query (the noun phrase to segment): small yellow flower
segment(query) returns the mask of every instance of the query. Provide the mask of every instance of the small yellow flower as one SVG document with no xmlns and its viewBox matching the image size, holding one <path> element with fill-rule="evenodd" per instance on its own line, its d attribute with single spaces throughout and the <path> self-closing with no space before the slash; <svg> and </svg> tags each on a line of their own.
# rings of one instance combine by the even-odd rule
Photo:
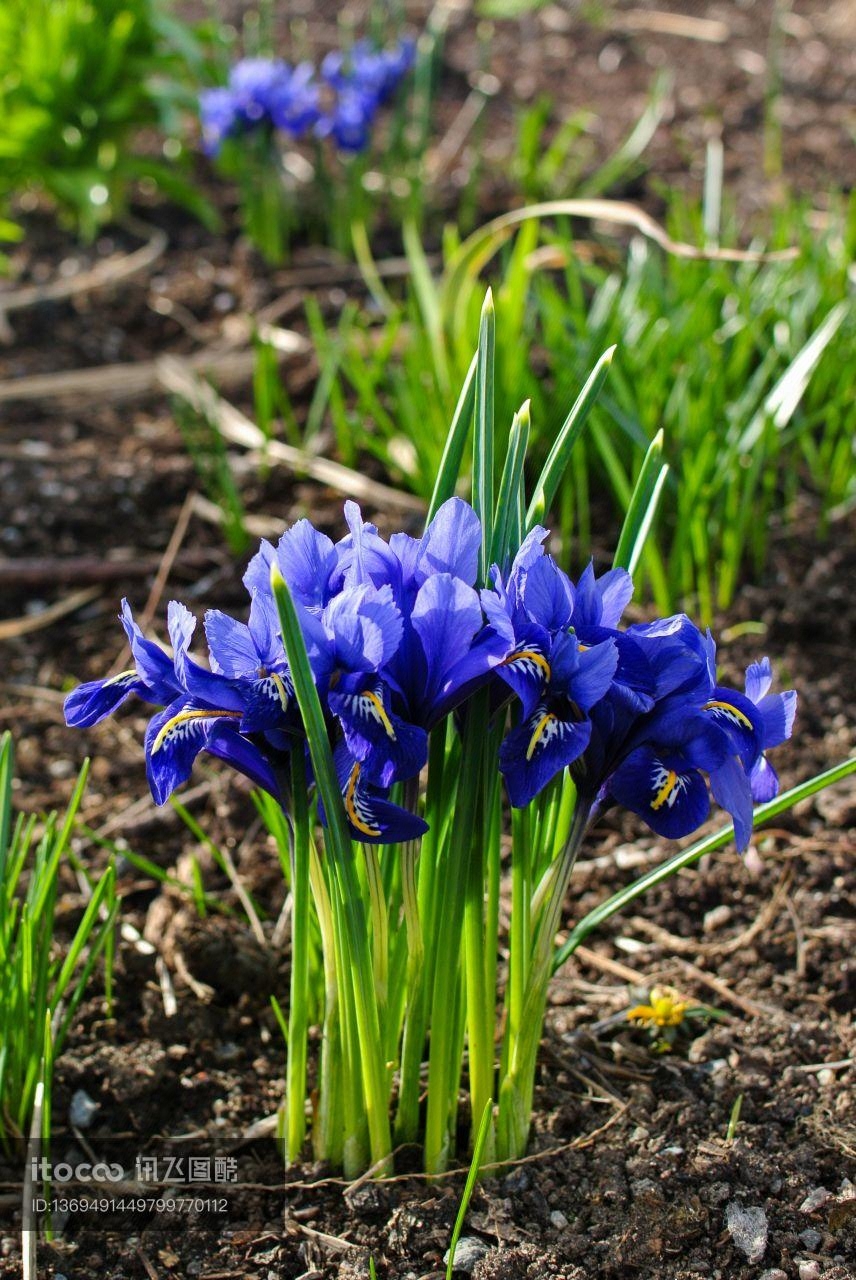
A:
<svg viewBox="0 0 856 1280">
<path fill-rule="evenodd" d="M 654 986 L 649 993 L 650 1003 L 639 1005 L 629 1010 L 625 1016 L 630 1020 L 638 1021 L 648 1026 L 662 1028 L 680 1026 L 688 1008 L 688 1002 L 681 999 L 678 992 L 667 986 Z"/>
</svg>

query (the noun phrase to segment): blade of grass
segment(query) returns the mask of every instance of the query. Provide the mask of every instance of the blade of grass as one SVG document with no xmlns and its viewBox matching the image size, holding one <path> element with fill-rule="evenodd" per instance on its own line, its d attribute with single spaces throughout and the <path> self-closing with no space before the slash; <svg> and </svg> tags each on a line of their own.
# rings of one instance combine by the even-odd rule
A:
<svg viewBox="0 0 856 1280">
<path fill-rule="evenodd" d="M 482 541 L 479 562 L 479 579 L 482 584 L 486 583 L 490 565 L 490 554 L 493 542 L 494 498 L 494 448 L 495 312 L 492 292 L 488 290 L 482 309 L 480 326 L 477 364 L 474 427 L 472 504 L 481 521 Z"/>
<path fill-rule="evenodd" d="M 584 426 L 608 373 L 616 349 L 613 345 L 601 356 L 585 383 L 557 436 L 537 483 L 527 512 L 526 527 L 527 532 L 544 519 L 570 459 L 574 445 Z"/>
<path fill-rule="evenodd" d="M 484 1149 L 491 1123 L 493 1104 L 491 1099 L 485 1105 L 474 1146 L 473 1154 L 450 1241 L 446 1274 L 446 1280 L 452 1280 L 457 1246 L 464 1226 L 466 1215 L 479 1173 Z"/>
<path fill-rule="evenodd" d="M 461 390 L 448 433 L 441 461 L 439 466 L 426 520 L 426 525 L 430 522 L 443 502 L 454 496 L 464 452 L 472 421 L 476 394 L 476 378 L 478 363 L 478 352 L 473 357 Z"/>
<path fill-rule="evenodd" d="M 652 440 L 639 473 L 630 499 L 613 560 L 614 567 L 624 568 L 632 575 L 638 563 L 655 514 L 664 483 L 669 471 L 668 465 L 661 463 L 663 443 L 663 433 L 661 429 Z"/>
</svg>

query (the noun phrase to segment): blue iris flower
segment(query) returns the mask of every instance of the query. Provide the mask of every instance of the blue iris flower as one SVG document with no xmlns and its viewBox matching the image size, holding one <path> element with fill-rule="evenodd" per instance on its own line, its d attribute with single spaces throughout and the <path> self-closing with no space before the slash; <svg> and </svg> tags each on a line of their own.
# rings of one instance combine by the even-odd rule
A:
<svg viewBox="0 0 856 1280">
<path fill-rule="evenodd" d="M 710 809 L 704 774 L 708 775 L 713 799 L 733 817 L 737 849 L 746 849 L 752 833 L 753 803 L 776 795 L 778 781 L 763 752 L 789 737 L 796 707 L 796 693 L 768 694 L 773 674 L 766 659 L 747 671 L 745 694 L 715 683 L 715 645 L 709 633 L 702 635 L 683 616 L 643 628 L 632 628 L 647 651 L 660 688 L 667 691 L 650 714 L 637 718 L 618 712 L 609 698 L 595 711 L 594 751 L 587 754 L 588 775 L 582 786 L 602 786 L 602 792 L 642 816 L 655 832 L 673 839 L 692 833 L 706 818 Z"/>
<path fill-rule="evenodd" d="M 363 522 L 356 503 L 345 504 L 351 535 L 340 544 L 341 563 L 347 582 L 367 581 L 389 587 L 401 613 L 403 625 L 401 643 L 382 672 L 404 718 L 428 731 L 488 678 L 507 651 L 506 640 L 486 624 L 475 587 L 481 532 L 477 515 L 468 504 L 455 497 L 442 505 L 420 540 L 399 533 L 386 544 L 372 525 Z"/>
<path fill-rule="evenodd" d="M 224 759 L 274 795 L 279 794 L 273 770 L 260 749 L 239 731 L 247 707 L 240 682 L 203 669 L 189 658 L 188 651 L 196 621 L 185 607 L 174 600 L 168 606 L 168 630 L 173 650 L 172 659 L 157 644 L 144 638 L 135 624 L 127 601 L 123 601 L 121 618 L 131 646 L 136 668 L 119 676 L 80 686 L 66 698 L 65 713 L 68 725 L 83 726 L 94 724 L 117 709 L 131 693 L 149 702 L 168 705 L 151 720 L 146 735 L 146 763 L 151 792 L 158 803 L 164 803 L 173 790 L 189 777 L 195 757 L 203 750 Z"/>
<path fill-rule="evenodd" d="M 316 132 L 320 138 L 331 137 L 341 151 L 355 153 L 364 151 L 368 145 L 372 127 L 378 108 L 378 100 L 371 94 L 356 88 L 344 87 L 338 93 L 331 110 L 320 117 L 316 126 Z"/>
<path fill-rule="evenodd" d="M 332 51 L 325 56 L 321 66 L 321 77 L 333 88 L 340 92 L 354 90 L 380 104 L 389 100 L 414 63 L 416 50 L 415 40 L 406 38 L 387 49 L 377 49 L 367 40 L 357 41 L 349 51 Z"/>
<path fill-rule="evenodd" d="M 372 783 L 364 764 L 353 757 L 346 743 L 341 742 L 334 753 L 334 760 L 347 818 L 353 838 L 368 844 L 387 844 L 411 841 L 420 838 L 428 829 L 427 824 L 415 814 L 391 802 L 387 797 L 387 790 Z M 319 817 L 326 822 L 323 806 L 319 802 Z"/>
<path fill-rule="evenodd" d="M 728 759 L 728 745 L 721 731 L 701 714 L 678 705 L 658 716 L 656 712 L 634 736 L 639 745 L 628 751 L 609 777 L 606 786 L 611 797 L 643 818 L 656 833 L 672 839 L 687 835 L 703 823 L 709 814 L 710 804 L 704 772 L 713 775 L 724 767 Z"/>
<path fill-rule="evenodd" d="M 373 123 L 380 107 L 390 100 L 415 59 L 415 42 L 406 38 L 388 49 L 377 49 L 365 40 L 356 42 L 349 51 L 331 51 L 322 61 L 321 76 L 336 94 L 331 110 L 320 118 L 316 130 L 321 137 L 331 136 L 341 151 L 362 152 L 368 144 Z"/>
<path fill-rule="evenodd" d="M 353 838 L 378 844 L 412 840 L 424 833 L 425 823 L 390 799 L 391 787 L 415 779 L 426 762 L 429 732 L 480 687 L 489 685 L 496 714 L 515 696 L 517 715 L 500 748 L 499 763 L 513 807 L 525 806 L 561 771 L 569 766 L 589 820 L 606 805 L 620 801 L 669 839 L 689 834 L 707 818 L 712 797 L 733 816 L 737 846 L 744 849 L 751 834 L 753 803 L 774 797 L 779 781 L 765 754 L 791 735 L 797 694 L 771 692 L 772 671 L 767 658 L 747 669 L 743 692 L 716 683 L 716 644 L 682 615 L 619 629 L 633 586 L 623 569 L 596 576 L 590 564 L 575 585 L 544 550 L 545 529 L 534 528 L 509 564 L 492 568 L 493 587 L 476 591 L 482 532 L 474 509 L 456 497 L 444 503 L 420 539 L 399 532 L 386 541 L 350 501 L 344 508 L 349 532 L 336 543 L 301 519 L 274 546 L 264 541 L 243 577 L 251 602 L 246 624 L 215 609 L 204 616 L 209 662 L 204 667 L 189 655 L 196 620 L 182 604 L 170 602 L 167 619 L 172 654 L 142 634 L 125 600 L 120 614 L 135 665 L 117 676 L 83 684 L 65 699 L 67 723 L 81 727 L 96 724 L 133 694 L 161 707 L 146 732 L 146 764 L 151 790 L 160 804 L 187 778 L 200 751 L 220 757 L 275 796 L 288 751 L 307 749 L 269 578 L 275 564 L 288 583 L 302 627 L 310 666 L 326 716 L 347 818 Z"/>
<path fill-rule="evenodd" d="M 271 794 L 278 795 L 279 789 L 271 764 L 260 746 L 242 734 L 241 728 L 247 709 L 247 693 L 252 681 L 233 678 L 204 668 L 190 658 L 188 651 L 196 621 L 183 605 L 171 601 L 170 614 L 175 623 L 169 627 L 174 649 L 173 665 L 181 690 L 177 697 L 150 720 L 145 737 L 146 768 L 151 791 L 157 803 L 163 804 L 172 792 L 189 778 L 196 757 L 203 751 L 223 759 Z"/>
<path fill-rule="evenodd" d="M 156 642 L 146 639 L 135 621 L 128 600 L 123 598 L 119 617 L 127 636 L 135 666 L 112 677 L 81 684 L 66 697 L 64 704 L 66 723 L 74 727 L 90 727 L 110 715 L 133 694 L 153 704 L 162 704 L 172 699 L 181 689 L 171 658 Z M 170 605 L 169 628 L 172 644 L 177 648 L 190 640 L 183 634 L 184 620 L 176 606 Z"/>
<path fill-rule="evenodd" d="M 545 530 L 536 530 L 514 560 L 506 582 L 497 568 L 493 569 L 497 592 L 483 591 L 481 600 L 493 628 L 507 640 L 508 651 L 495 672 L 520 700 L 520 722 L 506 737 L 500 750 L 500 766 L 513 807 L 524 807 L 563 769 L 578 759 L 587 747 L 591 734 L 590 710 L 614 685 L 620 656 L 617 643 L 606 627 L 584 640 L 574 627 L 576 590 L 570 580 L 541 547 Z M 602 608 L 591 612 L 599 624 L 603 619 Z"/>
<path fill-rule="evenodd" d="M 228 87 L 234 98 L 239 119 L 246 125 L 251 127 L 271 119 L 272 105 L 287 89 L 291 73 L 289 66 L 283 60 L 260 57 L 243 58 L 233 66 L 229 74 Z"/>
<path fill-rule="evenodd" d="M 240 128 L 240 119 L 237 101 L 230 89 L 222 87 L 203 90 L 199 96 L 199 110 L 202 133 L 203 150 L 210 156 L 218 155 L 226 138 L 235 134 Z"/>
<path fill-rule="evenodd" d="M 305 62 L 293 67 L 279 59 L 257 57 L 242 59 L 231 68 L 227 87 L 204 90 L 198 97 L 204 149 L 208 155 L 217 155 L 227 137 L 260 128 L 279 129 L 298 137 L 314 126 L 320 118 L 320 95 L 312 67 Z"/>
<path fill-rule="evenodd" d="M 301 137 L 317 123 L 321 116 L 319 87 L 315 80 L 313 66 L 304 62 L 287 69 L 287 75 L 278 80 L 271 88 L 267 96 L 267 110 L 273 126 L 290 134 L 294 137 Z"/>
</svg>

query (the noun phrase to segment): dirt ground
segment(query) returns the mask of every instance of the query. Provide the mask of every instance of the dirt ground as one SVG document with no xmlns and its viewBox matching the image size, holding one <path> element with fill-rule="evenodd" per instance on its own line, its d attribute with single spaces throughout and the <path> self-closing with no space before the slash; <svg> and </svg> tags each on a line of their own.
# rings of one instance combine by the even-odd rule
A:
<svg viewBox="0 0 856 1280">
<path fill-rule="evenodd" d="M 600 1277 L 843 1280 L 856 1275 L 856 1104 L 854 823 L 856 788 L 845 784 L 804 804 L 760 836 L 744 860 L 727 850 L 684 873 L 593 937 L 555 980 L 542 1050 L 530 1157 L 480 1184 L 467 1219 L 468 1266 L 475 1280 Z M 141 611 L 197 478 L 165 396 L 139 372 L 156 356 L 215 349 L 219 361 L 246 345 L 245 317 L 278 300 L 281 323 L 300 328 L 307 270 L 323 269 L 317 299 L 332 316 L 354 285 L 346 269 L 308 248 L 283 272 L 264 269 L 234 231 L 216 238 L 173 210 L 143 203 L 135 212 L 168 234 L 166 251 L 144 272 L 115 286 L 12 312 L 0 360 L 0 500 L 4 514 L 0 560 L 0 725 L 16 735 L 20 803 L 30 810 L 64 805 L 84 755 L 94 757 L 83 816 L 89 827 L 170 869 L 197 852 L 209 891 L 236 907 L 228 882 L 171 811 L 159 812 L 146 797 L 139 709 L 82 734 L 63 727 L 61 693 L 77 680 L 100 676 L 122 652 L 115 610 L 123 594 Z M 98 991 L 83 1010 L 55 1074 L 57 1148 L 70 1144 L 69 1105 L 81 1088 L 99 1105 L 84 1140 L 100 1155 L 133 1151 L 234 1157 L 239 1181 L 224 1185 L 226 1215 L 142 1215 L 131 1228 L 71 1219 L 61 1237 L 38 1251 L 43 1276 L 284 1280 L 368 1277 L 369 1259 L 390 1280 L 440 1276 L 463 1184 L 461 1174 L 429 1184 L 414 1174 L 415 1153 L 401 1152 L 395 1183 L 347 1185 L 310 1163 L 285 1175 L 265 1120 L 282 1100 L 283 1050 L 268 999 L 287 992 L 289 954 L 257 944 L 239 914 L 198 919 L 192 906 L 125 863 L 119 865 L 127 933 L 118 950 L 115 1019 L 107 1021 Z M 745 219 L 763 217 L 777 196 L 762 167 L 771 3 L 754 4 L 619 6 L 556 5 L 493 28 L 486 70 L 498 78 L 484 150 L 482 212 L 500 210 L 509 196 L 498 174 L 512 129 L 511 94 L 526 102 L 548 90 L 560 110 L 591 108 L 606 152 L 630 130 L 658 68 L 672 73 L 671 108 L 650 149 L 651 171 L 625 192 L 657 213 L 664 183 L 699 191 L 706 137 L 722 127 L 727 180 Z M 801 697 L 796 735 L 776 759 L 786 787 L 853 752 L 855 526 L 843 517 L 822 530 L 807 495 L 792 526 L 774 530 L 769 566 L 718 624 L 724 670 L 734 677 L 750 656 L 765 651 Z M 794 4 L 786 14 L 780 109 L 785 181 L 821 204 L 827 189 L 852 183 L 856 28 L 847 2 Z M 198 770 L 186 803 L 208 832 L 232 851 L 242 877 L 272 926 L 284 897 L 275 852 L 258 832 L 247 790 L 212 764 Z M 575 873 L 565 919 L 570 921 L 671 851 L 626 816 L 607 820 Z M 239 607 L 239 572 L 219 530 L 194 509 L 162 593 L 195 609 Z M 36 211 L 16 260 L 16 286 L 65 278 L 140 242 L 122 229 L 83 249 Z M 342 497 L 275 468 L 265 477 L 239 455 L 234 459 L 246 512 L 283 525 L 304 513 L 333 528 Z M 723 1012 L 721 1020 L 692 1022 L 669 1055 L 618 1016 L 657 980 Z M 441 119 L 450 121 L 467 94 L 480 36 L 466 6 L 452 16 L 440 96 Z M 728 28 L 722 43 L 640 29 L 657 12 L 698 16 Z M 0 1276 L 21 1275 L 20 1238 L 13 1208 L 1 1207 Z M 137 367 L 71 391 L 22 379 L 127 364 Z M 299 411 L 308 403 L 315 370 L 305 357 L 285 369 Z M 329 48 L 336 31 L 306 0 L 310 40 Z M 71 929 L 82 910 L 78 884 L 69 872 L 61 905 Z M 239 372 L 224 390 L 249 411 L 248 387 Z M 453 210 L 462 175 L 453 170 L 440 202 Z M 77 850 L 98 866 L 105 854 L 81 839 Z M 164 1005 L 164 967 L 175 989 L 176 1012 Z M 134 929 L 156 946 L 146 955 L 134 944 Z"/>
</svg>

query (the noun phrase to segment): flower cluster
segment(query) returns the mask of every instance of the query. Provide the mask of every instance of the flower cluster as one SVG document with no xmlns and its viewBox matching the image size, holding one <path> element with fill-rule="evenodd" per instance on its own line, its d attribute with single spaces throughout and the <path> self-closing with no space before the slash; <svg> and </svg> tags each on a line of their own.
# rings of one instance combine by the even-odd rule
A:
<svg viewBox="0 0 856 1280">
<path fill-rule="evenodd" d="M 581 801 L 592 815 L 615 801 L 638 813 L 658 834 L 677 838 L 697 829 L 709 813 L 708 788 L 734 819 L 738 847 L 746 847 L 751 829 L 753 801 L 774 797 L 779 782 L 764 753 L 790 736 L 796 705 L 795 692 L 770 694 L 772 675 L 767 658 L 747 669 L 744 692 L 716 684 L 714 640 L 681 615 L 619 630 L 620 617 L 632 594 L 631 578 L 618 568 L 596 577 L 590 565 L 574 585 L 544 548 L 545 528 L 531 531 L 510 565 L 492 567 L 492 586 L 476 590 L 481 529 L 476 512 L 456 497 L 443 505 L 420 540 L 400 533 L 385 541 L 352 502 L 344 507 L 350 533 L 336 543 L 301 519 L 273 546 L 265 541 L 244 575 L 251 602 L 247 624 L 214 610 L 204 617 L 210 664 L 205 668 L 188 655 L 195 621 L 182 604 L 170 603 L 167 620 L 173 656 L 142 635 L 126 602 L 121 615 L 136 665 L 117 677 L 82 685 L 66 699 L 67 723 L 84 727 L 100 721 L 132 694 L 165 707 L 149 723 L 145 746 L 149 782 L 158 803 L 187 778 L 200 750 L 219 756 L 273 794 L 283 798 L 284 763 L 290 750 L 307 750 L 271 588 L 271 569 L 277 565 L 295 601 L 314 678 L 327 718 L 346 813 L 354 838 L 371 844 L 411 840 L 427 830 L 422 819 L 390 798 L 394 785 L 417 777 L 426 762 L 430 730 L 481 688 L 488 687 L 493 716 L 511 717 L 498 760 L 512 806 L 524 807 L 555 777 L 570 766 Z"/>
<path fill-rule="evenodd" d="M 331 137 L 340 150 L 356 152 L 366 148 L 378 109 L 389 100 L 412 65 L 415 55 L 415 43 L 407 38 L 387 49 L 376 49 L 365 41 L 358 42 L 347 52 L 332 52 L 323 59 L 319 81 L 312 66 L 305 62 L 292 66 L 280 59 L 244 58 L 231 69 L 227 86 L 202 91 L 199 104 L 204 149 L 210 155 L 218 155 L 225 138 L 239 136 L 255 129 L 278 130 L 296 139 L 313 132 L 319 138 Z"/>
</svg>

